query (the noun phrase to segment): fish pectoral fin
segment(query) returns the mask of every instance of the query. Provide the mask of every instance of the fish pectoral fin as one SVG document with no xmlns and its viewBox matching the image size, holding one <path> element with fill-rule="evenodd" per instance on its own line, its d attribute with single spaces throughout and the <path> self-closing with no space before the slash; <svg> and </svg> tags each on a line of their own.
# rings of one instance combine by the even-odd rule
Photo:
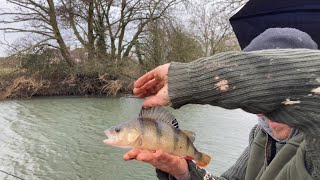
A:
<svg viewBox="0 0 320 180">
<path fill-rule="evenodd" d="M 142 136 L 141 132 L 140 134 L 136 134 L 136 135 L 131 137 L 132 139 L 132 143 L 133 141 L 136 146 L 141 146 L 142 144 L 142 140 L 141 136 L 142 138 L 141 134 Z"/>
<path fill-rule="evenodd" d="M 142 138 L 137 138 L 136 143 L 137 146 L 141 147 L 143 144 Z"/>
<path fill-rule="evenodd" d="M 128 140 L 129 142 L 133 142 L 138 141 L 136 140 L 140 137 L 141 133 L 135 134 L 137 133 L 133 133 L 128 135 Z"/>
<path fill-rule="evenodd" d="M 187 137 L 193 142 L 195 141 L 195 136 L 196 136 L 194 132 L 186 130 L 182 130 Z"/>
</svg>

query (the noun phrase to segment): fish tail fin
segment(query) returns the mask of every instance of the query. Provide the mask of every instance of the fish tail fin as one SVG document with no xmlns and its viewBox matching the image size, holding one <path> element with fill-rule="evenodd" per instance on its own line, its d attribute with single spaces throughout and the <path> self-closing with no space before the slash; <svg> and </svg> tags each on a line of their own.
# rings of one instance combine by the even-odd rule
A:
<svg viewBox="0 0 320 180">
<path fill-rule="evenodd" d="M 199 160 L 197 157 L 196 163 L 198 166 L 203 167 L 207 166 L 210 162 L 211 160 L 211 156 L 207 155 L 208 154 L 200 153 L 199 151 Z"/>
</svg>

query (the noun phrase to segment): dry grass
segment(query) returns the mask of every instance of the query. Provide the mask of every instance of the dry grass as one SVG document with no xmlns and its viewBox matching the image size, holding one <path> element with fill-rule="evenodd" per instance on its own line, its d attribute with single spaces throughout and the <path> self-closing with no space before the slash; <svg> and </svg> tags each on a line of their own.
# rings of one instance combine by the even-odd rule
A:
<svg viewBox="0 0 320 180">
<path fill-rule="evenodd" d="M 98 79 L 102 85 L 100 92 L 100 94 L 104 94 L 116 96 L 126 85 L 126 82 L 122 80 L 108 80 L 107 76 L 105 73 L 104 75 L 100 75 Z"/>
<path fill-rule="evenodd" d="M 103 93 L 107 93 L 105 94 L 110 95 L 116 96 L 120 90 L 124 87 L 124 82 L 120 80 L 110 80 L 112 81 L 108 81 L 108 83 L 104 85 L 101 89 L 102 94 Z"/>
<path fill-rule="evenodd" d="M 14 72 L 18 69 L 15 68 L 5 68 L 1 67 L 3 68 L 0 67 L 0 76 L 4 76 Z"/>
<path fill-rule="evenodd" d="M 27 77 L 23 76 L 22 77 L 16 78 L 10 86 L 4 89 L 2 93 L 0 93 L 1 95 L 0 99 L 9 98 L 24 97 L 28 97 L 28 98 L 32 96 L 36 93 L 37 93 L 39 89 L 44 88 L 48 88 L 50 84 L 50 82 L 46 80 L 37 80 L 31 77 Z"/>
</svg>

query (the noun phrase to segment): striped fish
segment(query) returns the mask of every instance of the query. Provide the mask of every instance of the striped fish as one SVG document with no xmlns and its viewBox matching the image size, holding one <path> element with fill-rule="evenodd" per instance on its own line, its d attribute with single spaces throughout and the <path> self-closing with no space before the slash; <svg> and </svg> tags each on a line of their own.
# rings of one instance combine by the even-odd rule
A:
<svg viewBox="0 0 320 180">
<path fill-rule="evenodd" d="M 104 140 L 104 143 L 110 145 L 123 148 L 136 148 L 150 150 L 163 150 L 163 151 L 174 155 L 183 157 L 190 160 L 190 159 L 195 160 L 198 166 L 204 167 L 210 162 L 211 158 L 209 155 L 200 152 L 195 148 L 193 143 L 196 135 L 192 132 L 179 129 L 178 123 L 174 116 L 167 110 L 161 107 L 153 107 L 155 108 L 146 109 L 142 108 L 139 115 L 136 119 L 129 121 L 123 123 L 105 130 L 105 133 L 108 139 Z"/>
</svg>

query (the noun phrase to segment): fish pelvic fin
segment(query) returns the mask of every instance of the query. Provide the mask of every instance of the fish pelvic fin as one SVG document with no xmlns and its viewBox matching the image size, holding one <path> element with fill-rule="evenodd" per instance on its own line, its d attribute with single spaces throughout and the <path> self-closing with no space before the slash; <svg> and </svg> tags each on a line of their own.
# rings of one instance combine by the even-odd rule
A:
<svg viewBox="0 0 320 180">
<path fill-rule="evenodd" d="M 199 153 L 200 158 L 195 160 L 197 165 L 201 167 L 205 167 L 206 166 L 210 163 L 211 159 L 211 156 L 208 155 L 203 153 Z"/>
<path fill-rule="evenodd" d="M 154 107 L 146 109 L 142 107 L 141 111 L 140 111 L 138 119 L 139 118 L 144 118 L 161 121 L 170 125 L 176 128 L 179 128 L 178 122 L 171 112 L 163 107 Z"/>
<path fill-rule="evenodd" d="M 193 141 L 194 143 L 195 139 L 196 136 L 194 132 L 186 130 L 182 130 L 185 135 L 189 138 L 192 143 Z"/>
</svg>

